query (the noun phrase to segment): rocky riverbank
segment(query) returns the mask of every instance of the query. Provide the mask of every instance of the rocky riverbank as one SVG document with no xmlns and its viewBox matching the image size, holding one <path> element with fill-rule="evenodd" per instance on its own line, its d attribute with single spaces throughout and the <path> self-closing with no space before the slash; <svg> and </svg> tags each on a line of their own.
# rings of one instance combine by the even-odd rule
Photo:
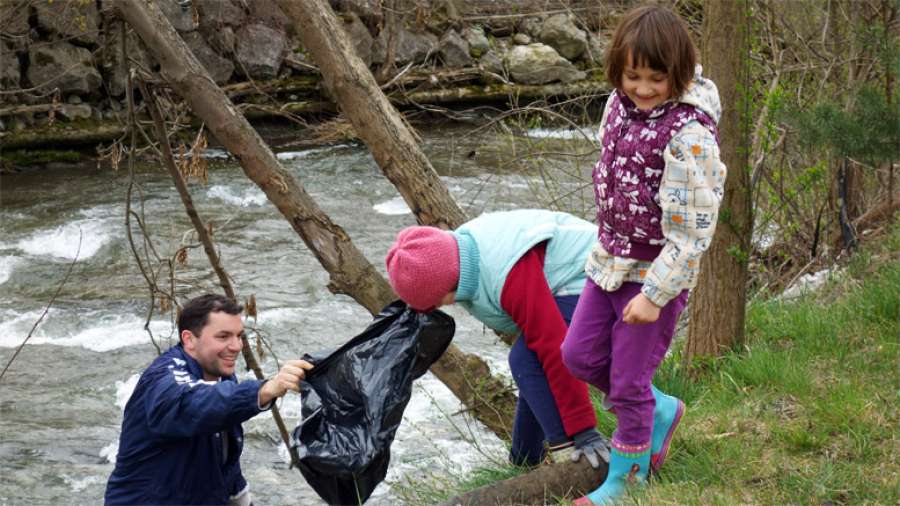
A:
<svg viewBox="0 0 900 506">
<path fill-rule="evenodd" d="M 504 102 L 510 97 L 525 98 L 599 93 L 607 88 L 600 77 L 604 38 L 599 35 L 613 11 L 593 3 L 566 2 L 565 9 L 542 2 L 399 2 L 396 10 L 384 10 L 378 1 L 332 1 L 361 59 L 373 70 L 396 105 Z M 125 133 L 125 100 L 129 68 L 136 68 L 151 74 L 159 69 L 139 40 L 109 9 L 112 0 L 4 0 L 0 5 L 0 140 L 4 150 L 95 144 L 113 140 Z M 157 0 L 157 4 L 210 75 L 251 118 L 316 114 L 336 110 L 320 86 L 318 69 L 295 38 L 294 28 L 274 0 Z"/>
</svg>

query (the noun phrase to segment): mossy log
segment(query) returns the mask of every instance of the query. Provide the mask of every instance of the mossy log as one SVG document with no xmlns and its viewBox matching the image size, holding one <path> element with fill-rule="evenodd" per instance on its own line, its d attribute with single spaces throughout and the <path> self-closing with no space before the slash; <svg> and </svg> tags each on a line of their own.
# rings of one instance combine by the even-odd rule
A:
<svg viewBox="0 0 900 506">
<path fill-rule="evenodd" d="M 65 123 L 58 123 L 53 126 L 45 125 L 13 132 L 0 132 L 0 149 L 5 150 L 29 148 L 56 149 L 62 147 L 93 145 L 111 142 L 123 136 L 128 131 L 127 127 L 117 122 L 90 122 L 80 121 L 71 124 Z"/>
<path fill-rule="evenodd" d="M 508 104 L 540 99 L 598 95 L 609 93 L 608 84 L 599 81 L 588 80 L 565 84 L 533 85 L 504 84 L 449 86 L 438 83 L 431 89 L 422 89 L 406 92 L 396 90 L 387 96 L 396 107 L 406 108 L 430 104 L 448 106 L 470 104 Z M 311 91 L 319 87 L 311 79 L 288 79 L 257 83 L 255 87 L 247 83 L 240 83 L 222 88 L 228 93 L 242 96 L 246 100 L 236 105 L 249 120 L 261 120 L 321 114 L 337 114 L 337 105 L 318 94 L 310 95 Z M 102 121 L 80 120 L 73 122 L 57 121 L 52 127 L 45 124 L 18 131 L 0 132 L 0 149 L 54 149 L 58 147 L 86 146 L 112 142 L 127 133 L 127 127 L 115 120 Z M 284 96 L 301 90 L 305 100 L 276 103 L 256 103 L 251 99 L 275 95 Z"/>
<path fill-rule="evenodd" d="M 390 96 L 392 102 L 400 106 L 407 106 L 415 104 L 455 104 L 478 103 L 509 103 L 513 101 L 529 100 L 549 98 L 562 98 L 608 94 L 610 89 L 605 82 L 587 80 L 566 84 L 559 83 L 543 85 L 500 84 L 476 85 L 401 93 Z"/>
<path fill-rule="evenodd" d="M 0 117 L 23 114 L 44 113 L 61 109 L 62 105 L 58 103 L 49 103 L 47 104 L 23 105 L 19 105 L 7 107 L 0 107 Z"/>
<path fill-rule="evenodd" d="M 252 95 L 275 94 L 295 93 L 303 95 L 317 94 L 318 90 L 319 76 L 296 76 L 294 77 L 264 81 L 245 82 L 226 85 L 221 88 L 229 98 L 233 100 Z"/>
</svg>

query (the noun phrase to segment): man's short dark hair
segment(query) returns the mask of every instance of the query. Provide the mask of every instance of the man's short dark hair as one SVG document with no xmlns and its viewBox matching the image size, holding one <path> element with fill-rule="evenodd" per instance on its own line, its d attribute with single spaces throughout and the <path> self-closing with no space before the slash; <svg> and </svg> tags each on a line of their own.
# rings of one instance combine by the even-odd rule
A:
<svg viewBox="0 0 900 506">
<path fill-rule="evenodd" d="M 180 336 L 184 330 L 190 330 L 194 335 L 199 336 L 209 320 L 209 314 L 215 312 L 224 312 L 233 315 L 240 315 L 243 311 L 243 306 L 221 295 L 215 294 L 206 294 L 190 300 L 183 306 L 178 317 L 178 332 Z"/>
</svg>

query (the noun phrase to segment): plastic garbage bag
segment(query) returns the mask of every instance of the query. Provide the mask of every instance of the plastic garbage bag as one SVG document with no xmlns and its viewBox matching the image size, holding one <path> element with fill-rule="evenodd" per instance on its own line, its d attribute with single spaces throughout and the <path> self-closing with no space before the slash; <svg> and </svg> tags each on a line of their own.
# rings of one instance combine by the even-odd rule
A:
<svg viewBox="0 0 900 506">
<path fill-rule="evenodd" d="M 316 365 L 300 384 L 302 399 L 302 422 L 293 431 L 293 443 L 300 457 L 300 471 L 311 486 L 329 504 L 363 504 L 385 476 L 390 458 L 390 447 L 406 406 L 411 396 L 413 380 L 423 375 L 448 347 L 455 332 L 455 323 L 450 316 L 440 311 L 423 314 L 410 309 L 400 300 L 384 308 L 368 328 L 332 353 L 320 358 L 308 354 L 303 358 Z"/>
</svg>

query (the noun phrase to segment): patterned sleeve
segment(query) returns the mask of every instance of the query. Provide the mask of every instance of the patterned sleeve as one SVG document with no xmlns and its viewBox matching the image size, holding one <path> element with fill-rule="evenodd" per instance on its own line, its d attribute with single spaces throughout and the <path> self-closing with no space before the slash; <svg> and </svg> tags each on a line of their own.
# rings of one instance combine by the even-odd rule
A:
<svg viewBox="0 0 900 506">
<path fill-rule="evenodd" d="M 603 129 L 605 126 L 611 103 L 614 97 L 615 91 L 612 91 L 608 97 L 604 107 L 603 113 L 601 117 L 600 126 L 598 133 L 598 140 L 602 143 L 603 133 Z"/>
<path fill-rule="evenodd" d="M 642 293 L 660 308 L 683 290 L 693 288 L 698 280 L 700 258 L 711 242 L 716 225 L 719 206 L 723 197 L 726 168 L 720 159 L 719 147 L 712 133 L 697 122 L 691 122 L 675 135 L 669 143 L 664 154 L 665 167 L 659 191 L 659 199 L 662 212 L 662 229 L 667 242 L 645 277 Z"/>
</svg>

